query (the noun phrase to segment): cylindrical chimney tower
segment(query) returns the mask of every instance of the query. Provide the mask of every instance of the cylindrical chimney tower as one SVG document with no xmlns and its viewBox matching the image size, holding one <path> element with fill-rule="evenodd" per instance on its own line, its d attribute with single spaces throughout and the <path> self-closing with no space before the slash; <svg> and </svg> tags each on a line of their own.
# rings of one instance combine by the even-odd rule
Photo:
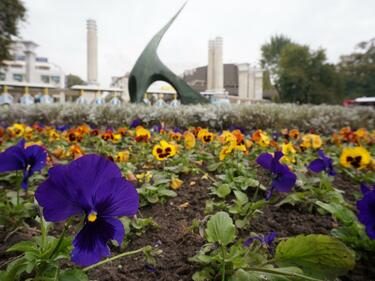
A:
<svg viewBox="0 0 375 281">
<path fill-rule="evenodd" d="M 96 21 L 88 18 L 87 23 L 87 82 L 90 84 L 98 84 L 97 63 L 97 28 Z"/>
<path fill-rule="evenodd" d="M 214 80 L 215 82 L 214 87 L 215 91 L 220 92 L 224 91 L 224 79 L 223 58 L 223 38 L 221 37 L 216 37 L 215 41 L 215 45 L 214 66 Z"/>
<path fill-rule="evenodd" d="M 213 90 L 214 88 L 214 52 L 215 44 L 214 40 L 209 40 L 208 47 L 208 57 L 207 76 L 207 90 Z"/>
</svg>

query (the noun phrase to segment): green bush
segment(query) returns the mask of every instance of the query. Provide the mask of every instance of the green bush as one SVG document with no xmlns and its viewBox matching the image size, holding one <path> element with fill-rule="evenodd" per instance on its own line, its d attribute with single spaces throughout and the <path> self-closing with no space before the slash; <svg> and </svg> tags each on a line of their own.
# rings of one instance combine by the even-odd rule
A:
<svg viewBox="0 0 375 281">
<path fill-rule="evenodd" d="M 101 127 L 114 127 L 127 126 L 135 119 L 140 118 L 145 125 L 150 126 L 162 122 L 166 125 L 172 127 L 186 128 L 190 126 L 208 127 L 219 130 L 228 128 L 233 125 L 249 129 L 255 128 L 268 129 L 296 128 L 305 131 L 313 129 L 319 132 L 328 133 L 346 126 L 354 128 L 365 127 L 373 130 L 375 126 L 375 110 L 370 107 L 349 107 L 321 105 L 317 106 L 309 105 L 279 104 L 233 105 L 223 106 L 205 105 L 183 106 L 176 108 L 169 107 L 158 109 L 154 107 L 147 107 L 142 105 L 128 104 L 120 106 L 101 105 L 103 106 L 66 104 L 22 106 L 17 104 L 7 107 L 0 107 L 0 125 L 5 126 L 17 122 L 30 124 L 37 122 L 54 125 L 77 125 L 85 123 Z"/>
</svg>

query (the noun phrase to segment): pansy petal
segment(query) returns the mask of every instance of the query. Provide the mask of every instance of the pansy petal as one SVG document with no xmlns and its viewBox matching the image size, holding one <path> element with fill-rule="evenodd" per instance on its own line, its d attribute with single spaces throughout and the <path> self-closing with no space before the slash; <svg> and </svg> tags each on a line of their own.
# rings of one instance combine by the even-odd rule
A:
<svg viewBox="0 0 375 281">
<path fill-rule="evenodd" d="M 60 165 L 49 169 L 49 177 L 38 188 L 35 193 L 36 201 L 37 199 L 39 205 L 43 207 L 43 213 L 46 220 L 54 222 L 62 221 L 71 216 L 76 215 L 84 211 L 79 201 L 79 197 L 81 196 L 72 184 L 69 176 L 67 172 L 68 170 L 68 165 Z"/>
<path fill-rule="evenodd" d="M 371 191 L 366 192 L 364 196 L 361 200 L 357 201 L 358 214 L 358 218 L 361 223 L 365 225 L 365 228 L 368 235 L 371 239 L 375 239 L 375 190 L 371 190 Z"/>
<path fill-rule="evenodd" d="M 260 241 L 261 243 L 262 241 L 262 239 L 258 236 L 254 236 L 256 237 L 251 237 L 245 240 L 243 244 L 244 247 L 248 247 L 256 240 Z"/>
<path fill-rule="evenodd" d="M 108 217 L 127 216 L 131 217 L 135 215 L 138 211 L 139 205 L 139 196 L 137 191 L 132 183 L 122 178 L 116 178 L 104 183 L 102 188 L 98 189 L 94 197 L 94 205 L 97 212 L 102 216 Z"/>
<path fill-rule="evenodd" d="M 361 182 L 360 187 L 361 192 L 364 196 L 368 191 L 369 193 L 370 189 L 366 184 L 362 183 Z"/>
<path fill-rule="evenodd" d="M 102 259 L 110 255 L 110 251 L 107 245 L 107 242 L 115 238 L 116 235 L 118 239 L 120 237 L 114 233 L 118 232 L 117 224 L 113 225 L 111 220 L 109 220 L 100 217 L 94 222 L 86 222 L 83 228 L 79 231 L 74 240 L 73 243 L 74 248 L 71 255 L 72 257 L 72 261 L 78 265 L 83 266 L 88 266 L 98 262 Z"/>
<path fill-rule="evenodd" d="M 270 233 L 264 237 L 264 242 L 268 245 L 270 246 L 276 237 L 277 233 L 276 232 L 272 232 Z"/>
<path fill-rule="evenodd" d="M 22 148 L 17 145 L 9 148 L 0 154 L 0 172 L 6 172 L 10 171 L 21 170 L 25 167 L 26 159 L 25 153 L 23 148 Z"/>
<path fill-rule="evenodd" d="M 336 174 L 336 172 L 333 167 L 332 163 L 330 163 L 328 167 L 328 175 L 331 176 L 335 176 Z"/>
<path fill-rule="evenodd" d="M 112 238 L 110 239 L 112 240 L 116 240 L 119 245 L 121 245 L 123 241 L 125 233 L 124 227 L 122 222 L 120 220 L 112 218 L 105 218 L 106 222 L 112 225 L 114 229 L 114 233 Z"/>
<path fill-rule="evenodd" d="M 318 155 L 321 159 L 326 158 L 327 158 L 324 153 L 323 150 L 319 149 L 317 152 Z"/>
<path fill-rule="evenodd" d="M 280 162 L 273 159 L 273 160 L 271 164 L 271 169 L 273 173 L 278 174 L 283 174 L 289 172 L 289 169 L 287 165 L 280 163 Z"/>
<path fill-rule="evenodd" d="M 274 155 L 274 159 L 277 161 L 278 161 L 285 155 L 280 151 L 276 151 Z"/>
<path fill-rule="evenodd" d="M 116 164 L 108 159 L 94 154 L 86 155 L 75 160 L 67 165 L 68 169 L 68 173 L 70 180 L 70 184 L 74 185 L 79 192 L 79 196 L 84 196 L 83 200 L 91 205 L 91 201 L 98 187 L 103 185 L 110 180 L 114 178 L 119 178 L 122 176 L 120 170 Z"/>
<path fill-rule="evenodd" d="M 266 201 L 270 200 L 270 199 L 272 196 L 274 188 L 272 187 L 268 189 L 266 193 L 265 199 Z"/>
<path fill-rule="evenodd" d="M 29 176 L 31 176 L 34 172 L 41 171 L 44 167 L 46 163 L 47 155 L 47 154 L 44 148 L 38 145 L 33 145 L 31 146 L 26 148 L 26 152 L 27 162 L 31 167 L 30 166 Z"/>
<path fill-rule="evenodd" d="M 316 159 L 314 160 L 309 164 L 308 169 L 315 173 L 319 173 L 323 171 L 326 167 L 324 161 L 321 159 Z"/>
<path fill-rule="evenodd" d="M 282 192 L 290 192 L 293 186 L 295 185 L 296 181 L 296 176 L 294 173 L 290 172 L 285 172 L 287 173 L 282 174 L 272 181 L 272 187 L 274 187 L 277 191 Z"/>
<path fill-rule="evenodd" d="M 271 170 L 271 165 L 273 158 L 273 156 L 269 153 L 262 153 L 257 157 L 256 162 L 264 168 L 270 170 Z"/>
</svg>

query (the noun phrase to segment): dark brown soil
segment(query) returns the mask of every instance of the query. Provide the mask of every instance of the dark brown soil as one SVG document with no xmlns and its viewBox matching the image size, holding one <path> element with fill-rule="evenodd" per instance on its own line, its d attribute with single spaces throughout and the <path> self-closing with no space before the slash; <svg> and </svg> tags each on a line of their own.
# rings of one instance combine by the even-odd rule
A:
<svg viewBox="0 0 375 281">
<path fill-rule="evenodd" d="M 254 218 L 251 223 L 250 230 L 257 233 L 267 234 L 272 231 L 276 232 L 278 237 L 283 237 L 294 236 L 300 234 L 329 234 L 330 229 L 332 229 L 334 224 L 331 216 L 322 216 L 318 214 L 310 214 L 298 206 L 282 205 L 281 207 L 277 207 L 270 205 L 262 209 L 262 213 Z"/>
<path fill-rule="evenodd" d="M 204 216 L 204 203 L 208 197 L 208 181 L 197 178 L 192 178 L 189 180 L 185 179 L 185 183 L 178 192 L 178 196 L 170 200 L 164 205 L 159 204 L 141 209 L 141 212 L 144 217 L 151 217 L 161 226 L 157 229 L 148 231 L 145 235 L 132 241 L 127 250 L 133 250 L 148 245 L 157 245 L 164 253 L 157 258 L 157 265 L 152 269 L 148 268 L 145 264 L 142 257 L 130 257 L 98 269 L 90 273 L 90 279 L 107 281 L 122 280 L 130 281 L 153 280 L 167 280 L 169 281 L 190 280 L 194 272 L 200 268 L 188 262 L 188 258 L 194 256 L 203 244 L 204 240 L 199 235 L 193 234 L 189 229 L 194 218 L 202 219 Z M 188 207 L 184 208 L 179 206 L 188 202 Z M 193 181 L 196 184 L 190 185 Z"/>
<path fill-rule="evenodd" d="M 200 268 L 188 262 L 188 258 L 194 256 L 204 243 L 200 236 L 191 234 L 187 229 L 194 218 L 200 219 L 204 217 L 204 211 L 205 201 L 208 197 L 208 182 L 195 179 L 191 179 L 181 189 L 178 196 L 164 205 L 154 205 L 141 211 L 145 217 L 152 216 L 159 225 L 160 229 L 150 231 L 145 235 L 131 242 L 129 249 L 135 249 L 147 245 L 153 245 L 158 244 L 163 251 L 163 256 L 158 258 L 154 273 L 149 271 L 141 258 L 130 258 L 108 265 L 90 273 L 90 278 L 96 280 L 110 281 L 119 280 L 134 281 L 151 280 L 180 281 L 191 280 L 192 274 Z M 253 218 L 249 231 L 264 234 L 274 231 L 278 232 L 278 237 L 286 237 L 301 234 L 329 234 L 330 230 L 337 224 L 329 215 L 311 214 L 301 207 L 285 205 L 278 208 L 271 205 L 262 209 L 263 213 Z M 375 281 L 374 260 L 358 262 L 354 271 L 341 279 L 344 281 Z M 343 190 L 347 190 L 347 196 L 351 196 L 355 186 L 346 178 L 340 178 L 338 187 Z M 189 201 L 189 207 L 184 209 L 178 208 L 179 205 Z M 190 186 L 190 181 L 196 181 L 196 185 Z M 241 236 L 246 235 L 241 232 Z"/>
<path fill-rule="evenodd" d="M 178 196 L 163 204 L 152 205 L 141 209 L 141 216 L 145 217 L 151 217 L 159 224 L 159 228 L 151 229 L 140 237 L 134 237 L 125 251 L 135 250 L 147 245 L 157 246 L 163 251 L 162 255 L 156 258 L 157 264 L 154 268 L 145 264 L 142 255 L 127 257 L 93 270 L 89 274 L 90 280 L 111 281 L 119 280 L 134 281 L 150 281 L 155 280 L 164 281 L 184 281 L 190 280 L 194 272 L 200 269 L 198 265 L 188 262 L 188 258 L 194 256 L 205 242 L 199 235 L 192 233 L 189 229 L 193 219 L 200 219 L 204 218 L 205 201 L 209 198 L 209 186 L 210 182 L 196 177 L 184 178 L 184 184 L 178 192 Z M 262 213 L 253 218 L 249 230 L 261 234 L 266 234 L 272 231 L 276 231 L 279 238 L 301 234 L 328 234 L 336 223 L 331 217 L 313 213 L 308 213 L 303 207 L 284 205 L 279 208 L 271 205 L 263 208 Z M 342 281 L 375 281 L 375 256 L 366 261 L 358 262 L 354 271 L 341 278 Z M 19 241 L 32 238 L 30 234 L 15 233 L 6 243 L 0 244 L 0 265 L 8 261 L 15 256 L 3 252 L 7 247 Z M 357 187 L 346 178 L 339 177 L 335 181 L 335 186 L 347 192 L 345 196 L 350 201 L 354 201 L 353 192 L 358 191 Z M 0 232 L 0 241 L 7 235 Z M 243 231 L 240 236 L 247 236 Z M 180 206 L 187 202 L 188 206 Z M 114 248 L 113 253 L 117 253 Z"/>
</svg>

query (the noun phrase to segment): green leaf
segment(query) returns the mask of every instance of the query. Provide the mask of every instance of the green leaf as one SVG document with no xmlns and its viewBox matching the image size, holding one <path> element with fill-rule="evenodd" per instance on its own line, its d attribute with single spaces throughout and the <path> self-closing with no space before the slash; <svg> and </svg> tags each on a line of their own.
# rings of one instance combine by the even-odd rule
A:
<svg viewBox="0 0 375 281">
<path fill-rule="evenodd" d="M 304 202 L 302 201 L 306 200 L 306 193 L 304 192 L 295 192 L 291 193 L 281 201 L 275 206 L 279 207 L 285 204 L 289 204 L 295 207 L 296 203 Z"/>
<path fill-rule="evenodd" d="M 234 241 L 235 237 L 235 227 L 231 218 L 226 212 L 218 212 L 209 219 L 206 230 L 207 240 L 212 243 L 216 242 L 223 246 L 225 246 Z"/>
<path fill-rule="evenodd" d="M 271 269 L 276 273 L 269 273 L 259 272 L 253 271 L 249 272 L 242 269 L 237 270 L 232 276 L 229 280 L 230 281 L 266 281 L 264 280 L 271 281 L 291 281 L 298 280 L 302 281 L 303 279 L 296 277 L 282 276 L 277 274 L 277 272 L 284 273 L 295 273 L 302 274 L 302 270 L 298 268 L 294 267 L 288 267 L 284 268 L 275 268 Z"/>
<path fill-rule="evenodd" d="M 10 263 L 7 267 L 6 272 L 1 275 L 1 281 L 12 281 L 17 280 L 18 276 L 23 272 L 25 271 L 28 264 L 28 261 L 23 257 L 21 257 Z"/>
<path fill-rule="evenodd" d="M 165 189 L 161 190 L 157 193 L 161 196 L 172 197 L 176 197 L 177 195 L 177 193 L 171 190 Z"/>
<path fill-rule="evenodd" d="M 249 202 L 248 197 L 246 193 L 239 191 L 235 190 L 234 192 L 236 199 L 236 203 L 239 205 L 243 205 Z"/>
<path fill-rule="evenodd" d="M 353 211 L 352 211 L 348 208 L 340 204 L 334 203 L 327 204 L 317 200 L 316 205 L 317 205 L 333 215 L 334 217 L 344 224 L 352 224 L 354 220 L 356 222 L 357 218 Z"/>
<path fill-rule="evenodd" d="M 33 241 L 22 241 L 14 245 L 7 249 L 7 252 L 15 251 L 24 252 L 30 251 L 33 252 L 38 252 L 37 246 L 35 242 Z"/>
<path fill-rule="evenodd" d="M 220 167 L 221 163 L 222 162 L 217 162 L 210 164 L 207 166 L 207 170 L 210 172 L 214 172 L 215 171 Z"/>
<path fill-rule="evenodd" d="M 86 274 L 80 270 L 78 269 L 74 269 L 72 270 L 68 270 L 61 273 L 59 277 L 58 281 L 87 281 L 89 280 Z"/>
<path fill-rule="evenodd" d="M 300 268 L 308 275 L 317 278 L 333 280 L 337 277 L 345 274 L 355 266 L 355 253 L 344 245 L 342 242 L 329 236 L 312 234 L 313 235 L 300 235 L 286 240 L 279 243 L 276 249 L 275 261 L 281 267 L 296 266 Z"/>
<path fill-rule="evenodd" d="M 227 196 L 231 193 L 231 189 L 229 185 L 227 184 L 222 184 L 217 187 L 218 188 L 213 189 L 213 194 L 217 195 L 220 198 L 225 198 Z"/>
<path fill-rule="evenodd" d="M 215 272 L 212 268 L 208 267 L 205 268 L 197 272 L 196 271 L 192 277 L 192 280 L 195 281 L 208 281 L 212 280 L 213 276 L 214 276 Z"/>
</svg>

